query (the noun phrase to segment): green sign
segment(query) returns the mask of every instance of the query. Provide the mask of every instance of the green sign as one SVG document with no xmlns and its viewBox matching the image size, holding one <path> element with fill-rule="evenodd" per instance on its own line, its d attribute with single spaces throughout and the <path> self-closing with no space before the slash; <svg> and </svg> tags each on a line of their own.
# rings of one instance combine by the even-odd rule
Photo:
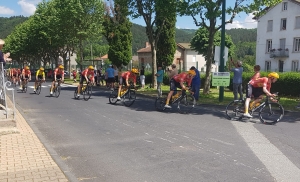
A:
<svg viewBox="0 0 300 182">
<path fill-rule="evenodd" d="M 229 86 L 230 82 L 230 73 L 228 72 L 215 72 L 213 73 L 212 74 L 212 86 Z"/>
</svg>

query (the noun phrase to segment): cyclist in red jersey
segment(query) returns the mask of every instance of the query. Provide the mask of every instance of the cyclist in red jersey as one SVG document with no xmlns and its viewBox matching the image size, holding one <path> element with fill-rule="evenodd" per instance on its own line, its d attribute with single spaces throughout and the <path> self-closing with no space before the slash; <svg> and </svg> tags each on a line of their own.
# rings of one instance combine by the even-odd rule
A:
<svg viewBox="0 0 300 182">
<path fill-rule="evenodd" d="M 30 79 L 31 81 L 31 73 L 28 66 L 24 66 L 26 67 L 22 70 L 21 81 L 21 85 L 20 89 L 24 88 L 23 87 L 24 84 L 25 86 Z"/>
<path fill-rule="evenodd" d="M 88 68 L 82 71 L 79 85 L 78 86 L 77 97 L 80 97 L 80 91 L 83 84 L 83 83 L 85 79 L 86 83 L 91 82 L 93 85 L 94 83 L 94 68 L 93 66 L 89 66 Z"/>
<path fill-rule="evenodd" d="M 249 118 L 253 118 L 252 117 L 248 112 L 249 105 L 251 98 L 252 94 L 254 95 L 258 95 L 255 92 L 258 90 L 255 88 L 262 88 L 264 93 L 268 96 L 277 96 L 274 94 L 270 94 L 271 84 L 276 82 L 279 78 L 279 77 L 278 73 L 274 72 L 268 74 L 268 77 L 262 77 L 255 80 L 253 78 L 249 83 L 246 92 L 245 110 L 244 116 Z"/>
<path fill-rule="evenodd" d="M 122 85 L 127 86 L 128 88 L 129 84 L 129 81 L 133 81 L 134 87 L 136 87 L 136 78 L 137 76 L 135 75 L 139 73 L 138 69 L 134 68 L 130 71 L 124 72 L 122 73 L 120 78 L 119 80 L 119 84 L 118 95 L 117 100 L 121 100 L 120 95 L 122 89 Z"/>
<path fill-rule="evenodd" d="M 10 72 L 12 82 L 15 83 L 17 78 L 18 78 L 18 72 L 16 68 L 13 68 L 10 70 L 11 74 Z"/>
<path fill-rule="evenodd" d="M 189 70 L 187 73 L 185 72 L 178 74 L 172 77 L 172 79 L 170 81 L 170 91 L 167 98 L 165 108 L 171 108 L 171 105 L 170 107 L 169 102 L 175 90 L 176 92 L 177 88 L 179 88 L 183 90 L 187 90 L 191 85 L 192 80 L 196 73 L 194 70 Z M 187 83 L 188 87 L 186 87 L 185 88 L 184 83 Z"/>
<path fill-rule="evenodd" d="M 64 67 L 65 66 L 61 65 L 59 67 L 54 70 L 54 73 L 52 83 L 50 90 L 50 95 L 53 95 L 53 91 L 54 85 L 57 80 L 61 79 L 61 82 L 65 81 L 64 80 Z"/>
</svg>

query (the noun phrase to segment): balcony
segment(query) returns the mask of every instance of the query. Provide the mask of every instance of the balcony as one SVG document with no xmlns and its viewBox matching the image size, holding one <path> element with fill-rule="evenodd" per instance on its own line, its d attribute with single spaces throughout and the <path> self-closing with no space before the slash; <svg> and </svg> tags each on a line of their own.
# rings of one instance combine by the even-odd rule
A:
<svg viewBox="0 0 300 182">
<path fill-rule="evenodd" d="M 270 58 L 285 58 L 289 57 L 289 51 L 288 49 L 284 49 L 278 48 L 280 49 L 272 49 L 270 52 Z"/>
</svg>

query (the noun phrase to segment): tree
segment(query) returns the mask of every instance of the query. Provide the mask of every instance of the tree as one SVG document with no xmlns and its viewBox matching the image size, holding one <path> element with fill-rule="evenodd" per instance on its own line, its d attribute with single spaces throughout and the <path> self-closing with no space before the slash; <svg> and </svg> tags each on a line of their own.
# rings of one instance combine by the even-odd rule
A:
<svg viewBox="0 0 300 182">
<path fill-rule="evenodd" d="M 203 93 L 208 94 L 210 89 L 211 75 L 211 70 L 214 53 L 214 38 L 216 33 L 221 29 L 222 25 L 217 26 L 217 19 L 221 18 L 222 10 L 222 4 L 223 0 L 178 0 L 179 5 L 178 9 L 181 15 L 186 15 L 192 17 L 196 26 L 205 28 L 209 32 L 208 37 L 208 45 L 206 51 L 205 49 L 206 55 L 206 80 L 204 86 Z M 258 16 L 263 12 L 262 10 L 263 6 L 267 6 L 267 7 L 275 5 L 282 0 L 254 0 L 250 2 L 246 0 L 235 0 L 234 6 L 226 8 L 226 13 L 231 17 L 224 23 L 226 24 L 231 23 L 237 14 L 241 12 L 251 13 L 258 10 Z M 197 18 L 200 18 L 199 22 Z"/>
<path fill-rule="evenodd" d="M 157 61 L 158 65 L 163 65 L 167 66 L 173 63 L 174 58 L 174 54 L 176 50 L 175 32 L 176 28 L 175 29 L 176 19 L 176 0 L 172 0 L 174 1 L 157 1 L 156 8 L 157 6 L 156 16 L 158 17 L 157 20 L 157 26 L 161 28 L 157 44 Z M 168 7 L 168 12 L 166 12 L 166 9 L 160 7 Z M 165 18 L 164 19 L 166 13 L 167 14 L 169 15 Z"/>
<path fill-rule="evenodd" d="M 167 20 L 168 16 L 174 16 L 172 15 L 174 14 L 169 12 L 172 11 L 172 8 L 169 9 L 169 7 L 164 5 L 165 3 L 169 4 L 176 3 L 172 0 L 163 0 L 165 1 L 159 0 L 119 0 L 121 6 L 128 6 L 130 15 L 134 18 L 142 17 L 144 19 L 146 26 L 146 32 L 149 42 L 151 48 L 152 64 L 152 84 L 156 89 L 157 85 L 156 77 L 155 75 L 157 71 L 156 53 L 157 49 L 157 45 L 160 35 L 162 28 Z M 155 15 L 158 11 L 161 12 L 165 11 L 165 12 L 164 16 L 158 15 L 160 16 L 155 16 Z M 159 25 L 158 22 L 158 18 L 161 22 Z"/>
<path fill-rule="evenodd" d="M 132 35 L 131 30 L 132 24 L 127 17 L 128 11 L 127 6 L 119 6 L 119 0 L 115 0 L 114 8 L 112 5 L 106 7 L 105 21 L 104 19 L 103 25 L 105 28 L 103 34 L 106 38 L 109 44 L 108 57 L 110 61 L 120 69 L 124 65 L 128 65 L 128 64 L 132 58 Z"/>
</svg>

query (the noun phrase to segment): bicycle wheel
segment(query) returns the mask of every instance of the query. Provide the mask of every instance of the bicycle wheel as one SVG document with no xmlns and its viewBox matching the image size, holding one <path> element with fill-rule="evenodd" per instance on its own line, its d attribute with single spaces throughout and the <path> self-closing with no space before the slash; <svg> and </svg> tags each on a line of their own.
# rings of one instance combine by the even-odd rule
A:
<svg viewBox="0 0 300 182">
<path fill-rule="evenodd" d="M 92 87 L 91 86 L 87 86 L 84 92 L 83 93 L 83 97 L 85 101 L 89 100 L 92 94 Z"/>
<path fill-rule="evenodd" d="M 74 97 L 75 99 L 79 99 L 78 95 L 77 97 L 78 93 L 78 89 L 77 86 L 74 92 Z"/>
<path fill-rule="evenodd" d="M 155 107 L 157 111 L 164 111 L 165 109 L 165 107 L 164 107 L 166 103 L 166 98 L 163 98 L 159 97 L 161 98 L 156 98 L 155 103 Z"/>
<path fill-rule="evenodd" d="M 226 112 L 225 110 L 226 115 L 229 120 L 238 120 L 243 116 L 244 112 L 244 102 L 240 100 L 238 101 L 233 101 L 229 103 L 226 107 Z"/>
<path fill-rule="evenodd" d="M 191 112 L 191 110 L 195 107 L 196 103 L 196 101 L 194 97 L 195 96 L 189 95 L 184 95 L 178 102 L 178 108 L 179 112 L 183 114 L 187 114 Z"/>
<path fill-rule="evenodd" d="M 55 97 L 58 98 L 60 94 L 61 88 L 61 86 L 59 84 L 55 89 Z"/>
<path fill-rule="evenodd" d="M 110 95 L 109 96 L 109 103 L 114 104 L 116 104 L 117 100 L 118 93 L 118 89 L 117 89 L 113 91 L 112 91 Z"/>
<path fill-rule="evenodd" d="M 275 124 L 281 120 L 284 115 L 284 108 L 278 103 L 269 103 L 268 105 L 264 105 L 261 109 L 259 113 L 259 117 L 261 122 L 267 124 Z"/>
<path fill-rule="evenodd" d="M 123 102 L 125 106 L 129 107 L 135 102 L 136 96 L 135 92 L 136 91 L 130 90 L 123 96 L 123 99 L 124 97 Z"/>
<path fill-rule="evenodd" d="M 41 91 L 41 85 L 39 83 L 36 89 L 36 94 L 39 95 Z"/>
</svg>

